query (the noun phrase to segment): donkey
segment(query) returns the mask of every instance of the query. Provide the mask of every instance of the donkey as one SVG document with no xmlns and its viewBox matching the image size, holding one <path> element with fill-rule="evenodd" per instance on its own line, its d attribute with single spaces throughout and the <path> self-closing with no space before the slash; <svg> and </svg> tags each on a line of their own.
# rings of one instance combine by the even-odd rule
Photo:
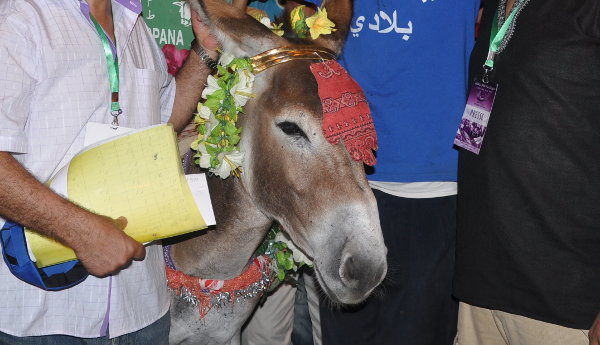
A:
<svg viewBox="0 0 600 345">
<path fill-rule="evenodd" d="M 317 82 L 309 69 L 310 61 L 294 60 L 268 69 L 256 75 L 254 90 L 256 96 L 246 104 L 240 123 L 243 127 L 240 149 L 245 155 L 241 177 L 228 179 L 210 178 L 208 182 L 217 221 L 217 227 L 171 246 L 170 255 L 177 269 L 191 276 L 223 280 L 238 276 L 250 264 L 254 252 L 266 235 L 274 220 L 280 223 L 294 242 L 314 263 L 315 273 L 324 293 L 336 304 L 355 304 L 364 300 L 382 281 L 387 271 L 386 250 L 381 232 L 376 202 L 367 182 L 362 164 L 352 160 L 343 143 L 333 145 L 326 141 L 322 130 L 323 110 L 317 90 Z M 198 315 L 198 307 L 173 294 L 171 308 L 171 344 L 239 344 L 240 329 L 258 302 L 259 296 L 209 311 L 201 320 Z M 238 57 L 250 57 L 271 49 L 291 45 L 291 41 L 273 34 L 270 30 L 237 8 L 220 0 L 189 0 L 191 7 L 210 28 L 224 50 Z M 352 0 L 325 0 L 325 6 L 337 28 L 337 32 L 311 42 L 339 53 L 347 32 L 352 13 Z"/>
</svg>

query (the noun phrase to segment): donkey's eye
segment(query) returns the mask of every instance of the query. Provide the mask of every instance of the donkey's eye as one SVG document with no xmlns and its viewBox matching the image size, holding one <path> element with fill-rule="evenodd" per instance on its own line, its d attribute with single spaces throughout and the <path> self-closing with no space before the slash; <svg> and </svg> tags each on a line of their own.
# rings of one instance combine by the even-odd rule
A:
<svg viewBox="0 0 600 345">
<path fill-rule="evenodd" d="M 286 135 L 295 137 L 299 138 L 303 138 L 308 140 L 307 136 L 301 128 L 295 123 L 287 121 L 285 121 L 277 124 L 277 125 Z"/>
</svg>

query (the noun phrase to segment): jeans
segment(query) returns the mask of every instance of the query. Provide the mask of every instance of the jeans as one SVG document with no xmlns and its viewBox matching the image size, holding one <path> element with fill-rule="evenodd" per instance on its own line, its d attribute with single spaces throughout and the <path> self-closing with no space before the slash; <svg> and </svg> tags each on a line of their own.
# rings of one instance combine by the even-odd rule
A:
<svg viewBox="0 0 600 345">
<path fill-rule="evenodd" d="M 168 311 L 164 316 L 150 325 L 140 330 L 111 339 L 107 336 L 96 338 L 80 338 L 64 335 L 53 335 L 26 337 L 16 337 L 0 332 L 0 345 L 168 345 L 169 332 L 170 326 L 170 314 Z"/>
</svg>

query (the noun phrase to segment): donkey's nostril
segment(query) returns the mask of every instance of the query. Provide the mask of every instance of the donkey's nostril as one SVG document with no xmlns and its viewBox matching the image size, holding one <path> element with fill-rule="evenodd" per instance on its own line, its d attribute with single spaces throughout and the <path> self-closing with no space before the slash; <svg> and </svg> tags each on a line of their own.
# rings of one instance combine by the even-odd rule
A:
<svg viewBox="0 0 600 345">
<path fill-rule="evenodd" d="M 339 270 L 340 277 L 343 283 L 346 287 L 353 288 L 358 288 L 360 281 L 360 268 L 356 264 L 355 259 L 350 255 L 345 255 L 342 259 L 341 264 Z"/>
</svg>

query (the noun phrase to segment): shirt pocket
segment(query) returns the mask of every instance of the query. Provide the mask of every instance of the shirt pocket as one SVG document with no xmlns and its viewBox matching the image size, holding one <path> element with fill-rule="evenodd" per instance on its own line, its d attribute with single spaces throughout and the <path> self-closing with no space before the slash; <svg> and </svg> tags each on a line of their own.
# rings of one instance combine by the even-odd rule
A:
<svg viewBox="0 0 600 345">
<path fill-rule="evenodd" d="M 125 126 L 136 128 L 152 125 L 160 123 L 161 116 L 160 87 L 160 72 L 152 69 L 124 68 L 120 73 L 120 84 L 119 99 L 122 110 L 124 122 L 119 121 Z"/>
</svg>

